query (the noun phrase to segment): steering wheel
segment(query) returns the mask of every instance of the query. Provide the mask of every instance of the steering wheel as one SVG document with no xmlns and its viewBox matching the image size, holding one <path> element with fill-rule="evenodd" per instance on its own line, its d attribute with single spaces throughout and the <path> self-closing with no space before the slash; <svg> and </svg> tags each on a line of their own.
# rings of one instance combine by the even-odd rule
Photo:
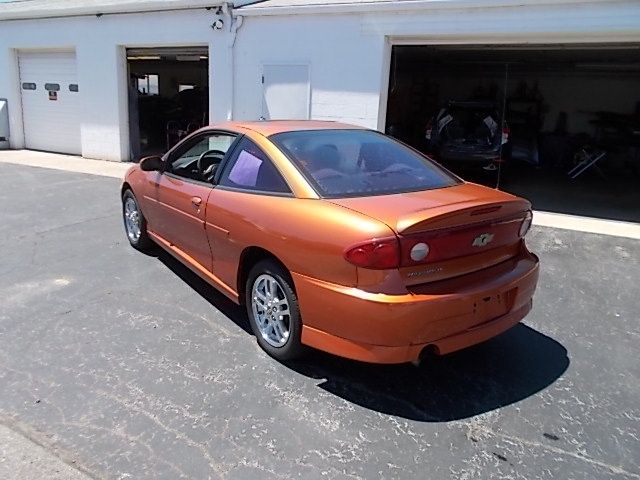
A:
<svg viewBox="0 0 640 480">
<path fill-rule="evenodd" d="M 197 161 L 196 167 L 198 172 L 206 181 L 210 181 L 213 177 L 214 172 L 215 174 L 215 169 L 226 153 L 220 150 L 212 149 L 204 152 L 200 155 Z M 206 158 L 211 155 L 215 155 L 220 157 L 216 159 L 212 158 Z"/>
</svg>

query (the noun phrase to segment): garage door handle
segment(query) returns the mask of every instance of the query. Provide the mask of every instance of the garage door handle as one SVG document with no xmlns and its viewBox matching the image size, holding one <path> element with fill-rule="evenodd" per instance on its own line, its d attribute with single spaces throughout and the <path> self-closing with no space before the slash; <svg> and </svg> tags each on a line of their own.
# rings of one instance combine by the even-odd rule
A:
<svg viewBox="0 0 640 480">
<path fill-rule="evenodd" d="M 193 197 L 191 198 L 191 202 L 195 207 L 199 207 L 201 205 L 202 201 L 203 200 L 199 197 Z"/>
</svg>

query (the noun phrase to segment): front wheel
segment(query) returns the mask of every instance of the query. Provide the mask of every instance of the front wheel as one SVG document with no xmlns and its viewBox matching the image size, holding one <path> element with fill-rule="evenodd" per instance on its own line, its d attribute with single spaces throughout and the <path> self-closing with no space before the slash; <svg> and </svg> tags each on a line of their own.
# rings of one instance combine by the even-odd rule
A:
<svg viewBox="0 0 640 480">
<path fill-rule="evenodd" d="M 131 246 L 142 251 L 152 249 L 153 243 L 147 233 L 146 225 L 146 221 L 140 209 L 136 198 L 131 190 L 126 190 L 122 197 L 122 206 L 123 220 L 126 234 Z"/>
<path fill-rule="evenodd" d="M 292 287 L 292 283 L 286 271 L 274 261 L 266 260 L 258 263 L 250 271 L 245 290 L 247 311 L 251 326 L 259 345 L 270 355 L 280 361 L 292 360 L 301 356 L 304 351 L 301 341 L 301 332 L 302 326 L 297 296 Z"/>
</svg>

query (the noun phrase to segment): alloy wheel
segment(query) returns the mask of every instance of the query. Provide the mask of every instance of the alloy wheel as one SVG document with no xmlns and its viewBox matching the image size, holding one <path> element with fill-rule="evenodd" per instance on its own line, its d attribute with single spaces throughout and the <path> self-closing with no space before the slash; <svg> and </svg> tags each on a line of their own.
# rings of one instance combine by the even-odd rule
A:
<svg viewBox="0 0 640 480">
<path fill-rule="evenodd" d="M 282 347 L 287 343 L 290 333 L 290 308 L 289 303 L 282 287 L 276 278 L 268 274 L 262 274 L 254 281 L 251 294 L 252 312 L 260 334 L 265 341 L 270 345 L 274 347 Z"/>
<path fill-rule="evenodd" d="M 138 241 L 141 234 L 141 215 L 137 203 L 133 197 L 127 197 L 124 206 L 124 216 L 126 231 L 129 238 L 134 243 Z"/>
</svg>

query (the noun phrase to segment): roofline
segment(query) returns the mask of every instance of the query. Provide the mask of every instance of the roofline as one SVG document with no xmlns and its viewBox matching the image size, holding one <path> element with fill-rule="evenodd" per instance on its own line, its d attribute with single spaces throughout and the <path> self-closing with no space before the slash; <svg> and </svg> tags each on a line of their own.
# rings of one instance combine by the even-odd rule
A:
<svg viewBox="0 0 640 480">
<path fill-rule="evenodd" d="M 566 0 L 493 0 L 489 3 L 485 0 L 396 0 L 351 2 L 345 0 L 341 3 L 269 6 L 269 0 L 261 2 L 252 3 L 237 7 L 233 11 L 233 16 L 261 16 L 319 14 L 341 14 L 379 12 L 407 12 L 445 10 L 502 8 L 517 7 L 532 7 L 547 6 L 597 4 L 609 5 L 613 3 L 630 3 L 623 0 Z"/>
<path fill-rule="evenodd" d="M 342 130 L 371 130 L 363 126 L 350 124 L 331 120 L 231 120 L 227 121 L 217 122 L 201 128 L 200 130 L 211 130 L 250 131 L 267 138 L 275 134 L 303 131 Z M 277 125 L 286 128 L 275 128 Z"/>
<path fill-rule="evenodd" d="M 208 9 L 220 7 L 224 4 L 232 4 L 233 2 L 226 0 L 146 0 L 140 1 L 130 0 L 126 2 L 100 5 L 82 3 L 72 6 L 52 2 L 45 8 L 37 8 L 29 9 L 28 2 L 18 2 L 0 3 L 0 21 L 9 21 L 88 16 L 94 16 L 158 12 L 186 10 Z"/>
</svg>

